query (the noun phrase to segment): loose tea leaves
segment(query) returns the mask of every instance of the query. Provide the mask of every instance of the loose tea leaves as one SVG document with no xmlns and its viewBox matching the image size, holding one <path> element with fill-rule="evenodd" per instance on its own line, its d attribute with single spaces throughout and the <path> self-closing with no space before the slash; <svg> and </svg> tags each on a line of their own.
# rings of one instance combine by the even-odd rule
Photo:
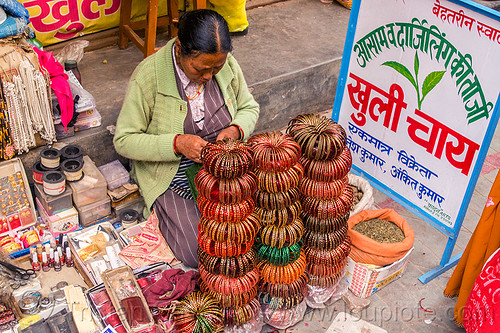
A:
<svg viewBox="0 0 500 333">
<path fill-rule="evenodd" d="M 351 207 L 351 211 L 353 211 L 355 206 L 358 204 L 363 196 L 364 193 L 357 187 L 353 185 L 349 184 L 353 191 L 353 203 Z"/>
<path fill-rule="evenodd" d="M 394 243 L 403 241 L 406 238 L 401 228 L 394 223 L 390 221 L 378 219 L 374 218 L 376 219 L 372 219 L 360 222 L 353 227 L 352 229 L 380 243 Z"/>
</svg>

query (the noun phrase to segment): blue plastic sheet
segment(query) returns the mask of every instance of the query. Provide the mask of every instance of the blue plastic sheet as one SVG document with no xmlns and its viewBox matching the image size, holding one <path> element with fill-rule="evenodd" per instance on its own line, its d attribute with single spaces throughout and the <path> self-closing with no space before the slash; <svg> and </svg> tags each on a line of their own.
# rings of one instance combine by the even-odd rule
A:
<svg viewBox="0 0 500 333">
<path fill-rule="evenodd" d="M 5 38 L 11 36 L 19 35 L 25 32 L 28 38 L 34 38 L 35 35 L 32 29 L 28 27 L 29 21 L 29 14 L 26 8 L 20 3 L 14 0 L 0 0 L 0 5 L 4 10 L 7 15 L 7 19 L 0 25 L 0 38 Z"/>
</svg>

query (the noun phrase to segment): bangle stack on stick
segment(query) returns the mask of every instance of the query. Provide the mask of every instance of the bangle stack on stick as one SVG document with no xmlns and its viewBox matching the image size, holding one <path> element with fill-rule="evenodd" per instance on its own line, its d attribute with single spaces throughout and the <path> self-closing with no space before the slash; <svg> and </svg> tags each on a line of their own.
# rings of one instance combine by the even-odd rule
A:
<svg viewBox="0 0 500 333">
<path fill-rule="evenodd" d="M 309 285 L 322 288 L 333 288 L 343 274 L 350 248 L 350 239 L 347 233 L 347 221 L 353 200 L 352 190 L 348 183 L 347 175 L 352 163 L 351 153 L 346 144 L 346 134 L 343 128 L 332 120 L 318 115 L 307 114 L 298 116 L 290 121 L 287 131 L 297 142 L 301 146 L 302 155 L 300 162 L 304 167 L 304 176 L 300 183 L 300 189 L 303 207 L 301 216 L 304 222 L 305 230 L 303 239 L 306 258 L 306 270 L 309 280 Z"/>
<path fill-rule="evenodd" d="M 301 155 L 300 147 L 290 135 L 277 132 L 254 135 L 248 142 L 253 146 L 255 171 L 257 178 L 256 209 L 261 219 L 262 227 L 256 246 L 259 259 L 258 267 L 260 272 L 259 295 L 260 300 L 266 309 L 275 310 L 287 310 L 298 306 L 303 300 L 307 291 L 306 258 L 301 241 L 304 231 L 303 223 L 300 217 L 301 206 L 299 185 L 303 176 L 303 168 L 299 161 Z"/>
<path fill-rule="evenodd" d="M 256 179 L 253 173 L 253 155 L 249 144 L 227 139 L 205 145 L 202 152 L 203 167 L 195 178 L 195 184 L 199 193 L 197 203 L 201 213 L 198 241 L 199 245 L 198 252 L 201 290 L 216 298 L 221 307 L 225 326 L 239 326 L 254 318 L 261 309 L 257 297 L 257 284 L 259 280 L 259 272 L 256 266 L 257 254 L 253 247 L 257 233 L 261 226 L 259 216 L 254 213 L 255 203 L 253 198 L 256 188 Z"/>
</svg>

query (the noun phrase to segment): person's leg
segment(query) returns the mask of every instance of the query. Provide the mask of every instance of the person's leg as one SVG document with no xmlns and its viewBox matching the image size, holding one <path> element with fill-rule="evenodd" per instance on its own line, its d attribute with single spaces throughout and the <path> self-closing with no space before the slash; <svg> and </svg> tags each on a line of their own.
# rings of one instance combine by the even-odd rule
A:
<svg viewBox="0 0 500 333">
<path fill-rule="evenodd" d="M 200 218 L 200 213 L 194 200 L 185 199 L 168 189 L 164 194 L 157 198 L 153 206 L 159 220 L 160 231 L 177 259 L 181 261 L 187 266 L 195 268 L 198 266 L 197 248 L 198 246 L 197 240 L 198 232 L 197 230 Z"/>
</svg>

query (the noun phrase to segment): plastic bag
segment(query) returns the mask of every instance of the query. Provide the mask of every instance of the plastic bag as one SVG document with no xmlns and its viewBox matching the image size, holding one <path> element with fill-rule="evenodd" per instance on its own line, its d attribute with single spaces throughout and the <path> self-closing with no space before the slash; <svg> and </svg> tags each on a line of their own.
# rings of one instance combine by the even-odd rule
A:
<svg viewBox="0 0 500 333">
<path fill-rule="evenodd" d="M 293 326 L 302 320 L 305 314 L 307 307 L 305 298 L 301 303 L 294 307 L 290 309 L 277 310 L 271 309 L 264 303 L 261 308 L 265 323 L 278 329 L 285 329 L 289 327 Z"/>
<path fill-rule="evenodd" d="M 363 194 L 361 199 L 353 208 L 350 213 L 350 217 L 351 216 L 360 212 L 363 210 L 372 209 L 374 204 L 373 189 L 367 180 L 359 176 L 349 173 L 348 176 L 349 180 L 349 184 L 358 188 Z"/>
<path fill-rule="evenodd" d="M 343 273 L 339 279 L 337 283 L 329 287 L 322 287 L 307 285 L 307 294 L 305 300 L 308 307 L 321 309 L 334 303 L 342 297 L 347 291 L 349 285 L 345 278 L 347 267 L 345 267 Z"/>
<path fill-rule="evenodd" d="M 265 324 L 263 320 L 263 316 L 262 311 L 259 311 L 255 317 L 246 323 L 242 325 L 236 326 L 227 326 L 224 328 L 224 332 L 227 333 L 259 333 L 263 330 L 262 329 Z"/>
<path fill-rule="evenodd" d="M 78 96 L 77 102 L 75 106 L 75 112 L 80 113 L 91 110 L 96 108 L 95 98 L 86 90 L 83 87 L 71 71 L 64 71 L 68 76 L 68 81 L 74 100 Z"/>
<path fill-rule="evenodd" d="M 54 56 L 62 65 L 69 60 L 73 60 L 79 63 L 83 57 L 84 52 L 84 48 L 88 46 L 89 42 L 85 40 L 77 40 L 72 42 L 67 45 L 59 52 Z"/>
</svg>

